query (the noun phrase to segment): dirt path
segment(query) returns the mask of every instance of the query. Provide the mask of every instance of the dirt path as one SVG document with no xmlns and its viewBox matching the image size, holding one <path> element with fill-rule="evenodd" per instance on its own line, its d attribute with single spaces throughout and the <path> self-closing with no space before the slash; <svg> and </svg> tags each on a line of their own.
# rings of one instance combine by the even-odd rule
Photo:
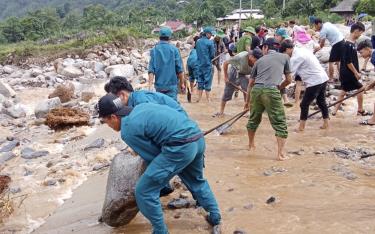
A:
<svg viewBox="0 0 375 234">
<path fill-rule="evenodd" d="M 218 200 L 223 215 L 223 233 L 233 233 L 236 229 L 249 233 L 375 233 L 375 166 L 375 158 L 369 159 L 365 163 L 355 162 L 338 158 L 328 151 L 336 147 L 344 146 L 358 148 L 368 148 L 374 150 L 374 127 L 359 127 L 360 118 L 355 117 L 355 111 L 349 108 L 344 116 L 333 118 L 331 129 L 326 131 L 318 130 L 321 122 L 314 120 L 308 122 L 308 126 L 305 133 L 299 134 L 292 132 L 297 125 L 298 109 L 288 110 L 288 124 L 290 128 L 290 135 L 287 145 L 289 160 L 281 162 L 275 160 L 276 153 L 274 133 L 265 114 L 256 138 L 257 149 L 254 153 L 247 150 L 247 135 L 245 127 L 247 119 L 242 118 L 227 135 L 219 136 L 212 134 L 207 137 L 206 175 Z M 59 208 L 36 233 L 118 233 L 137 234 L 150 233 L 150 226 L 145 218 L 139 214 L 128 226 L 117 229 L 112 229 L 96 222 L 100 214 L 106 182 L 106 172 L 91 178 L 75 191 L 72 198 Z M 171 234 L 210 233 L 209 227 L 195 209 L 184 209 L 175 211 L 165 210 L 165 218 Z M 218 107 L 223 87 L 214 87 L 213 103 L 187 104 L 184 96 L 179 98 L 192 117 L 198 121 L 202 129 L 208 129 L 222 121 L 211 117 Z M 226 112 L 227 118 L 242 110 L 242 100 L 239 98 L 229 104 Z M 179 195 L 179 191 L 161 201 L 165 206 L 171 198 Z M 272 195 L 277 200 L 271 204 L 265 203 Z M 347 177 L 346 171 L 357 177 Z M 324 154 L 316 154 L 318 150 Z"/>
</svg>

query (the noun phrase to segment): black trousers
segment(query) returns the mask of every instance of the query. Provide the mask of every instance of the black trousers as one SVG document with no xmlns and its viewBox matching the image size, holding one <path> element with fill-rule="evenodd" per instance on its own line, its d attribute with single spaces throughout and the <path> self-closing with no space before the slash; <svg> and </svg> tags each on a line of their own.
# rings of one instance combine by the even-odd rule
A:
<svg viewBox="0 0 375 234">
<path fill-rule="evenodd" d="M 325 93 L 327 84 L 327 82 L 314 86 L 306 88 L 305 93 L 303 99 L 300 104 L 301 112 L 300 116 L 300 120 L 307 120 L 308 117 L 309 107 L 315 98 L 317 103 L 317 104 L 320 109 L 322 113 L 323 119 L 328 119 L 329 117 L 329 113 L 325 97 Z"/>
</svg>

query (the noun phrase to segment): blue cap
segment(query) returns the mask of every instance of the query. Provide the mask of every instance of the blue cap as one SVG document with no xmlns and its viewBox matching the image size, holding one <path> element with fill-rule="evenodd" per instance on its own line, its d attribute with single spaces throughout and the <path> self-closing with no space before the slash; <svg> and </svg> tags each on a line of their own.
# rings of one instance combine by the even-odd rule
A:
<svg viewBox="0 0 375 234">
<path fill-rule="evenodd" d="M 163 27 L 161 28 L 160 29 L 160 33 L 159 31 L 160 37 L 166 37 L 170 38 L 172 35 L 172 30 L 168 27 Z"/>
<path fill-rule="evenodd" d="M 216 33 L 214 29 L 215 28 L 209 27 L 205 27 L 203 31 L 205 33 L 209 33 L 213 35 Z"/>
<path fill-rule="evenodd" d="M 284 38 L 285 40 L 285 38 L 289 38 L 289 36 L 286 29 L 284 28 L 280 28 L 278 29 L 277 29 L 275 34 L 280 36 Z"/>
</svg>

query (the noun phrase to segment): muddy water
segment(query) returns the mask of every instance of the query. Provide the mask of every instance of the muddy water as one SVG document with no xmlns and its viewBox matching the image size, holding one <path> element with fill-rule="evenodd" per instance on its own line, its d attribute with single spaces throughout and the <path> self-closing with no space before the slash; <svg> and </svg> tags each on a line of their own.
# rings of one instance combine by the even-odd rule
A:
<svg viewBox="0 0 375 234">
<path fill-rule="evenodd" d="M 247 151 L 246 119 L 242 118 L 227 134 L 220 136 L 213 134 L 207 136 L 206 175 L 217 198 L 223 215 L 223 233 L 232 233 L 236 230 L 242 230 L 248 233 L 375 233 L 375 158 L 368 159 L 363 162 L 354 162 L 338 158 L 328 151 L 336 147 L 366 148 L 375 151 L 374 142 L 374 128 L 358 126 L 358 122 L 363 118 L 356 117 L 354 99 L 347 102 L 346 113 L 333 117 L 330 130 L 319 130 L 320 120 L 309 120 L 305 133 L 296 133 L 292 131 L 298 124 L 298 108 L 287 109 L 290 134 L 287 144 L 289 160 L 281 162 L 276 160 L 276 141 L 266 115 L 257 133 L 256 140 L 257 149 L 253 152 Z M 95 175 L 74 192 L 73 197 L 57 210 L 36 233 L 125 233 L 134 234 L 151 232 L 150 225 L 140 213 L 127 227 L 112 229 L 97 223 L 103 201 L 106 179 L 106 173 Z M 175 211 L 165 210 L 165 219 L 171 233 L 209 233 L 210 229 L 196 209 L 184 209 Z M 202 129 L 208 129 L 224 120 L 212 118 L 211 115 L 218 110 L 222 87 L 214 88 L 213 103 L 186 103 L 184 96 L 179 98 L 192 117 L 198 121 Z M 242 100 L 238 99 L 229 103 L 226 111 L 227 118 L 242 110 Z M 337 167 L 350 171 L 358 177 L 354 180 L 349 180 L 342 175 L 342 171 L 333 171 Z M 164 207 L 172 197 L 178 197 L 180 190 L 162 200 Z M 366 100 L 368 107 L 372 106 L 370 99 L 375 100 L 375 95 L 371 92 Z M 272 170 L 272 166 L 281 172 L 266 176 L 264 172 Z M 277 199 L 274 203 L 266 204 L 271 195 Z M 325 154 L 315 155 L 316 150 Z"/>
</svg>

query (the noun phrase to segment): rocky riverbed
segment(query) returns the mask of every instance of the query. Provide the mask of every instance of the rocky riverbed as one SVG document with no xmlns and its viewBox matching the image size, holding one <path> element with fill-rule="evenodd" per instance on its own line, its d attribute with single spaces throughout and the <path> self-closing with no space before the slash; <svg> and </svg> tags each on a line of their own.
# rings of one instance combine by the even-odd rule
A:
<svg viewBox="0 0 375 234">
<path fill-rule="evenodd" d="M 111 229 L 97 223 L 104 200 L 104 191 L 107 171 L 113 157 L 117 154 L 129 150 L 117 134 L 100 124 L 94 113 L 94 106 L 100 96 L 104 94 L 103 84 L 115 75 L 125 75 L 138 90 L 147 87 L 147 65 L 149 57 L 149 49 L 157 41 L 149 40 L 142 49 L 130 48 L 120 48 L 115 45 L 95 48 L 82 59 L 73 54 L 42 65 L 30 64 L 19 66 L 10 65 L 0 66 L 0 174 L 10 179 L 1 198 L 0 207 L 8 212 L 2 212 L 0 233 L 28 233 L 34 231 L 41 233 L 59 232 L 110 233 Z M 361 119 L 355 115 L 356 103 L 350 99 L 344 107 L 345 111 L 332 119 L 332 128 L 327 131 L 318 130 L 319 119 L 310 121 L 304 134 L 293 133 L 298 117 L 298 108 L 288 109 L 288 122 L 291 132 L 287 150 L 291 159 L 285 162 L 274 162 L 275 149 L 271 139 L 273 132 L 265 119 L 257 136 L 258 147 L 256 152 L 248 152 L 246 148 L 246 120 L 242 119 L 227 133 L 222 136 L 211 135 L 207 137 L 207 175 L 223 211 L 224 222 L 223 233 L 304 233 L 306 225 L 312 233 L 335 231 L 348 234 L 357 229 L 361 233 L 375 231 L 372 218 L 374 209 L 362 210 L 375 194 L 373 186 L 375 157 L 359 159 L 365 153 L 373 154 L 374 130 L 370 127 L 361 127 L 357 124 Z M 166 212 L 167 223 L 171 228 L 171 233 L 207 233 L 209 229 L 202 216 L 198 215 L 190 194 L 177 182 L 178 190 L 171 196 L 162 199 Z M 208 129 L 224 119 L 212 119 L 211 114 L 217 111 L 223 89 L 223 85 L 217 85 L 215 76 L 213 102 L 209 104 L 204 102 L 197 104 L 187 103 L 184 96 L 180 95 L 180 101 L 194 119 L 198 121 L 202 129 Z M 144 218 L 140 214 L 129 225 L 114 232 L 147 233 L 149 229 Z M 237 99 L 228 104 L 227 116 L 231 116 L 242 109 L 242 101 Z M 329 102 L 333 102 L 338 94 L 338 85 L 332 83 L 327 93 Z M 375 97 L 372 91 L 365 97 L 366 107 L 370 108 Z M 181 42 L 182 53 L 185 58 L 191 47 L 187 42 Z M 329 48 L 322 51 L 321 62 L 325 62 Z M 289 89 L 290 96 L 293 92 L 292 85 Z M 42 228 L 37 228 L 47 222 Z"/>
</svg>

